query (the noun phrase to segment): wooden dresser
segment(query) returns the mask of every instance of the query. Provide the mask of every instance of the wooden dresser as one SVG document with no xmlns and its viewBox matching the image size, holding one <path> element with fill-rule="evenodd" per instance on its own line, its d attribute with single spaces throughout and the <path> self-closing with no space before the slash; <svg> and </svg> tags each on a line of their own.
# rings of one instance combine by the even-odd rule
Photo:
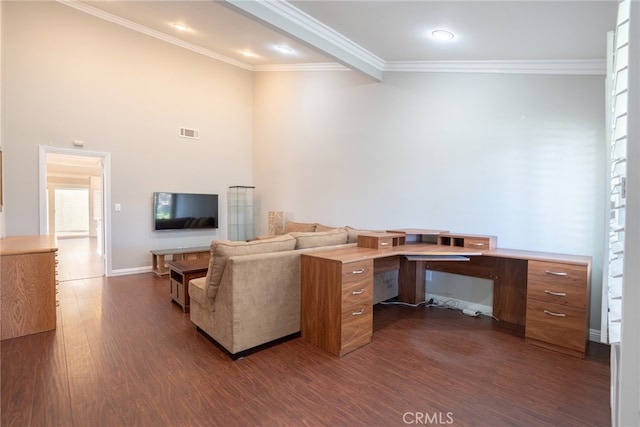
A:
<svg viewBox="0 0 640 427">
<path fill-rule="evenodd" d="M 56 329 L 56 242 L 53 236 L 39 236 L 26 236 L 8 237 L 0 240 L 0 305 L 1 339 L 3 340 Z"/>
</svg>

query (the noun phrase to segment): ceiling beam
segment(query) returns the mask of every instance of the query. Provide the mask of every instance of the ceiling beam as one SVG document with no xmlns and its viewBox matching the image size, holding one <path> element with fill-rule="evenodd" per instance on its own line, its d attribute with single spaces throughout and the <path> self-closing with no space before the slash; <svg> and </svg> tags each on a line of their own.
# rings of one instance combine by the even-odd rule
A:
<svg viewBox="0 0 640 427">
<path fill-rule="evenodd" d="M 385 64 L 383 60 L 373 54 L 324 24 L 308 15 L 284 0 L 223 0 L 222 3 L 243 14 L 283 34 L 293 38 L 302 43 L 330 57 L 341 64 L 355 71 L 360 72 L 377 81 L 381 81 Z"/>
</svg>

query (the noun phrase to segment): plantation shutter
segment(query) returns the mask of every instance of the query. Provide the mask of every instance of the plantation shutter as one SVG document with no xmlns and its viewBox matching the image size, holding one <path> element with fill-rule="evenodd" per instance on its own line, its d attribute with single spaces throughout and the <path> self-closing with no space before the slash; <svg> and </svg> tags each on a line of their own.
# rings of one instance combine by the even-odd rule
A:
<svg viewBox="0 0 640 427">
<path fill-rule="evenodd" d="M 613 344 L 620 343 L 620 339 L 622 312 L 622 291 L 624 283 L 623 271 L 624 265 L 625 215 L 627 167 L 628 69 L 630 0 L 621 0 L 619 4 L 616 30 L 613 39 L 611 66 L 607 75 L 610 100 L 610 145 L 609 178 L 610 202 L 608 258 L 603 285 L 603 301 L 607 302 L 606 307 L 603 303 L 603 327 L 606 318 L 606 327 L 602 328 L 602 341 Z"/>
</svg>

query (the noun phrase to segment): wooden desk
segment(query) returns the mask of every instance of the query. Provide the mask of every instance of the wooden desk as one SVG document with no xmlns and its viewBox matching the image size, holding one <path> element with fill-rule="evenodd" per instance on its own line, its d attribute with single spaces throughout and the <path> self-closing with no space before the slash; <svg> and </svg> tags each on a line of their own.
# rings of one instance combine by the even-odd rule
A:
<svg viewBox="0 0 640 427">
<path fill-rule="evenodd" d="M 584 358 L 588 337 L 589 298 L 591 258 L 587 257 L 514 250 L 492 249 L 477 251 L 464 247 L 464 242 L 459 243 L 463 246 L 421 243 L 402 245 L 381 249 L 353 247 L 309 253 L 301 255 L 301 334 L 304 339 L 336 355 L 341 356 L 370 342 L 372 333 L 372 310 L 373 276 L 379 264 L 385 269 L 397 262 L 399 271 L 398 286 L 398 300 L 415 304 L 425 300 L 425 270 L 433 270 L 484 278 L 494 280 L 493 314 L 499 321 L 497 325 L 515 330 L 531 343 Z M 468 261 L 443 261 L 443 256 L 468 256 Z M 426 256 L 418 260 L 409 260 L 406 256 Z"/>
<path fill-rule="evenodd" d="M 417 264 L 407 262 L 403 255 L 478 256 L 482 253 L 467 249 L 428 244 L 397 245 L 395 246 L 376 249 L 361 247 L 349 247 L 301 255 L 301 334 L 304 339 L 336 355 L 341 356 L 370 342 L 373 328 L 373 276 L 378 263 L 386 271 L 392 263 L 388 260 L 399 259 L 400 276 L 398 285 L 400 300 L 410 302 L 415 299 L 424 300 L 424 273 L 420 279 L 419 269 L 411 269 Z M 418 295 L 421 286 L 422 296 Z"/>
<path fill-rule="evenodd" d="M 179 261 L 172 261 L 168 263 L 170 271 L 170 281 L 172 301 L 175 302 L 182 307 L 183 312 L 188 312 L 190 301 L 188 288 L 190 280 L 206 276 L 209 263 L 209 259 L 200 258 L 196 259 Z"/>
<path fill-rule="evenodd" d="M 57 250 L 55 236 L 19 236 L 0 239 L 0 282 L 1 306 L 0 310 L 1 336 L 2 340 L 56 329 L 56 254 Z"/>
</svg>

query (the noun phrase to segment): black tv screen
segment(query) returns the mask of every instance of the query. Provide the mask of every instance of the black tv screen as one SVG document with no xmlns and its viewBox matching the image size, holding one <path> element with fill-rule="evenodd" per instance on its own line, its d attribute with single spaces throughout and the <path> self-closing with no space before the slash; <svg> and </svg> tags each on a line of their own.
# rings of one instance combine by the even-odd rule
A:
<svg viewBox="0 0 640 427">
<path fill-rule="evenodd" d="M 154 226 L 154 230 L 206 229 L 218 228 L 218 194 L 212 194 L 155 192 L 153 204 Z"/>
</svg>

